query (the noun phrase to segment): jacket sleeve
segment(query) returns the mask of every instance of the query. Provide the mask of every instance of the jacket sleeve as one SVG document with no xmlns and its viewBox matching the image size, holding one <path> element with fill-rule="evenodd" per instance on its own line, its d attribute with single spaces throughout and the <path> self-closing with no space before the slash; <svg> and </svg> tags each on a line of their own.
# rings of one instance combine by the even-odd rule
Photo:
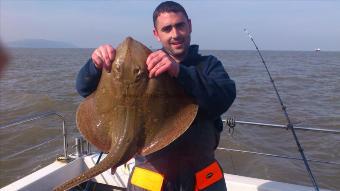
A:
<svg viewBox="0 0 340 191">
<path fill-rule="evenodd" d="M 92 60 L 93 59 L 89 59 L 87 63 L 81 68 L 77 76 L 76 83 L 76 88 L 78 92 L 81 96 L 86 97 L 96 90 L 98 84 L 101 76 L 101 70 L 98 70 L 95 66 Z"/>
<path fill-rule="evenodd" d="M 236 96 L 236 87 L 234 81 L 230 79 L 224 68 L 222 64 L 219 60 L 212 56 L 209 56 L 204 58 L 203 62 L 195 66 L 187 66 L 180 64 L 180 69 L 177 81 L 183 86 L 187 93 L 191 94 L 196 100 L 199 106 L 199 112 L 203 112 L 205 116 L 214 119 L 218 118 L 222 114 L 230 107 L 234 100 Z"/>
</svg>

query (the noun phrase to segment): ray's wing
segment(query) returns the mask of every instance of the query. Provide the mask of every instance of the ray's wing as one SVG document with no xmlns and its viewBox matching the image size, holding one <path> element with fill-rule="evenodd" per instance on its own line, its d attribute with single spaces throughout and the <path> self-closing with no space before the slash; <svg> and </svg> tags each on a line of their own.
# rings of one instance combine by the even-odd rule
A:
<svg viewBox="0 0 340 191">
<path fill-rule="evenodd" d="M 187 95 L 181 87 L 167 74 L 163 74 L 157 78 L 149 80 L 148 87 L 144 97 L 145 98 L 144 103 L 145 113 L 144 111 L 146 137 L 145 144 L 141 153 L 143 155 L 148 155 L 161 149 L 168 145 L 181 135 L 189 128 L 197 113 L 198 107 L 193 98 Z"/>
</svg>

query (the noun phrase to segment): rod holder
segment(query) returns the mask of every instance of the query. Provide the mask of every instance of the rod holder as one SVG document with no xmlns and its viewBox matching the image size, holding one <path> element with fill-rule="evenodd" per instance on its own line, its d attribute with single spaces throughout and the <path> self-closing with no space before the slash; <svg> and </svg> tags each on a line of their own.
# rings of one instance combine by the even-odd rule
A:
<svg viewBox="0 0 340 191">
<path fill-rule="evenodd" d="M 74 144 L 75 150 L 75 154 L 74 152 L 75 157 L 81 157 L 84 153 L 83 144 L 84 142 L 82 137 L 75 137 L 75 146 Z"/>
</svg>

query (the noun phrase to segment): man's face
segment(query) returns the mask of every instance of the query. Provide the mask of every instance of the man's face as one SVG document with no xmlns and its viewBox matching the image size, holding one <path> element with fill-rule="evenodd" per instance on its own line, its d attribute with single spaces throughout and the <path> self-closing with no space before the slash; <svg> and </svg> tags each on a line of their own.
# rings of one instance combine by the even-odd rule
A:
<svg viewBox="0 0 340 191">
<path fill-rule="evenodd" d="M 173 57 L 178 60 L 182 60 L 185 56 L 187 52 L 190 45 L 190 35 L 192 30 L 191 23 L 190 19 L 187 19 L 183 13 L 179 12 L 175 13 L 176 12 L 165 12 L 160 14 L 157 18 L 155 27 L 153 31 L 154 35 L 161 43 L 168 53 Z"/>
</svg>

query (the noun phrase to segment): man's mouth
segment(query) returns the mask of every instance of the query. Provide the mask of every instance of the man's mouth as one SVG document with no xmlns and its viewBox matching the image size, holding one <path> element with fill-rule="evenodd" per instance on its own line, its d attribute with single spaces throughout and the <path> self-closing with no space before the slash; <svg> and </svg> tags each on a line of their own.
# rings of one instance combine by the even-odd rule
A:
<svg viewBox="0 0 340 191">
<path fill-rule="evenodd" d="M 176 42 L 172 42 L 171 44 L 178 45 L 178 44 L 182 44 L 184 42 L 180 41 L 174 41 Z"/>
<path fill-rule="evenodd" d="M 179 47 L 178 48 L 182 46 L 184 42 L 182 41 L 176 41 L 169 43 L 175 47 Z"/>
</svg>

